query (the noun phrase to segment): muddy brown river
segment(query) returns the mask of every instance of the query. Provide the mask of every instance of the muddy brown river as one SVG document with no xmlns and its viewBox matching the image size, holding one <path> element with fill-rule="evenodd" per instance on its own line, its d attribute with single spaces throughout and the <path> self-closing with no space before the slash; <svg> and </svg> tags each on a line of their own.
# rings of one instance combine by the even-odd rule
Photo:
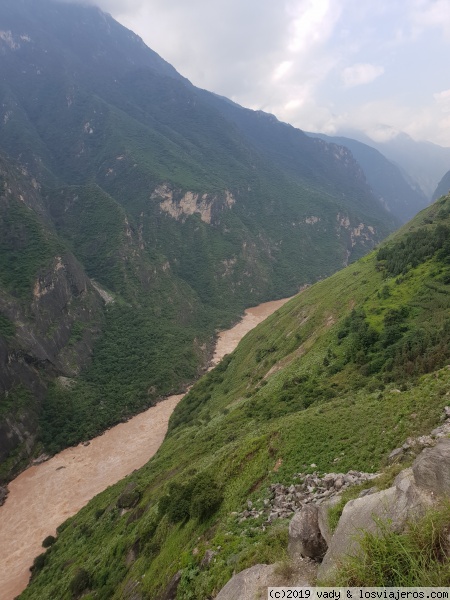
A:
<svg viewBox="0 0 450 600">
<path fill-rule="evenodd" d="M 126 422 L 118 425 L 91 441 L 88 446 L 80 445 L 64 450 L 46 462 L 29 468 L 9 484 L 10 492 L 5 504 L 0 509 L 0 600 L 13 600 L 27 586 L 30 574 L 29 568 L 35 557 L 43 551 L 42 540 L 49 535 L 55 535 L 57 526 L 84 507 L 91 498 L 145 464 L 157 451 L 165 436 L 170 416 L 183 395 L 170 397 Z M 214 365 L 234 349 L 245 334 L 283 305 L 288 299 L 265 303 L 246 310 L 243 318 L 235 327 L 219 334 L 213 360 Z"/>
</svg>

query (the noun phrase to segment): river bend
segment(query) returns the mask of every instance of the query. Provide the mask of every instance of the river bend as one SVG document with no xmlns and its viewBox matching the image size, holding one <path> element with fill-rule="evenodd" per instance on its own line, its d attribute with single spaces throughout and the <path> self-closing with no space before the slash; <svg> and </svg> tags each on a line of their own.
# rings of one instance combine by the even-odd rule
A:
<svg viewBox="0 0 450 600">
<path fill-rule="evenodd" d="M 42 464 L 30 467 L 9 484 L 10 493 L 4 505 L 0 509 L 0 600 L 12 600 L 26 588 L 30 575 L 29 568 L 35 557 L 43 551 L 41 544 L 45 537 L 56 534 L 56 528 L 68 518 L 74 515 L 96 495 L 142 466 L 156 453 L 166 434 L 170 416 L 184 394 L 169 397 L 155 406 L 123 423 L 117 425 L 91 441 L 87 446 L 82 444 L 66 449 Z M 246 310 L 244 316 L 236 326 L 219 334 L 212 363 L 217 364 L 225 355 L 233 351 L 243 336 L 285 303 L 286 299 L 266 303 Z"/>
</svg>

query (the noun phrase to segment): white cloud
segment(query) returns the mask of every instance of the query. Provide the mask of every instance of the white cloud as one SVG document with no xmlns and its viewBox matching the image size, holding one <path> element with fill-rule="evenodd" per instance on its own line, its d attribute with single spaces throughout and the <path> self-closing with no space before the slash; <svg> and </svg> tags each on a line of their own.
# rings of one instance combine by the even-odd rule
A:
<svg viewBox="0 0 450 600">
<path fill-rule="evenodd" d="M 289 60 L 288 61 L 284 61 L 279 64 L 275 70 L 273 77 L 272 76 L 273 81 L 277 81 L 283 78 L 291 69 L 293 65 L 293 61 Z"/>
<path fill-rule="evenodd" d="M 384 67 L 366 63 L 360 63 L 346 68 L 342 72 L 341 77 L 343 82 L 346 87 L 352 87 L 370 83 L 379 77 L 384 73 Z"/>
<path fill-rule="evenodd" d="M 411 14 L 411 19 L 416 29 L 420 32 L 429 27 L 442 29 L 444 34 L 448 38 L 450 38 L 450 0 L 414 0 L 413 5 L 413 10 Z"/>
<path fill-rule="evenodd" d="M 290 28 L 291 34 L 289 42 L 289 50 L 294 53 L 308 51 L 310 50 L 311 44 L 323 44 L 330 34 L 340 13 L 340 6 L 338 1 L 331 2 L 331 0 L 304 0 L 291 3 L 287 5 L 287 11 L 292 19 Z"/>
<path fill-rule="evenodd" d="M 437 104 L 443 112 L 450 112 L 450 89 L 446 90 L 438 93 L 435 93 L 433 96 Z"/>
</svg>

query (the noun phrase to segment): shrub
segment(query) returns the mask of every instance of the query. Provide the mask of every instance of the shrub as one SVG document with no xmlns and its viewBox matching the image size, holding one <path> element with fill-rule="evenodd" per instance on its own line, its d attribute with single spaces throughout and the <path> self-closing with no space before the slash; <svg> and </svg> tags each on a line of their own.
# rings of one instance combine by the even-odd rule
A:
<svg viewBox="0 0 450 600">
<path fill-rule="evenodd" d="M 206 480 L 199 480 L 193 488 L 192 496 L 189 510 L 191 517 L 197 518 L 202 522 L 214 514 L 218 509 L 223 499 L 222 493 L 218 485 L 213 479 L 210 478 Z"/>
<path fill-rule="evenodd" d="M 70 583 L 70 590 L 73 598 L 78 598 L 84 591 L 90 587 L 91 583 L 91 578 L 89 574 L 85 569 L 79 568 L 76 572 Z"/>
<path fill-rule="evenodd" d="M 162 497 L 159 503 L 158 509 L 160 516 L 167 515 L 170 522 L 175 523 L 183 521 L 189 518 L 190 491 L 188 487 L 177 483 L 171 483 L 169 486 L 168 494 Z"/>
<path fill-rule="evenodd" d="M 50 535 L 45 538 L 42 543 L 42 547 L 47 548 L 54 544 L 56 542 L 56 538 L 54 536 Z"/>
<path fill-rule="evenodd" d="M 34 558 L 33 564 L 30 568 L 31 573 L 34 578 L 44 567 L 46 563 L 46 555 L 47 554 L 43 553 Z"/>
<path fill-rule="evenodd" d="M 167 494 L 161 498 L 158 508 L 160 516 L 167 515 L 168 519 L 173 523 L 181 522 L 189 519 L 190 517 L 199 519 L 201 521 L 205 520 L 214 514 L 219 507 L 223 498 L 222 493 L 220 488 L 212 476 L 207 473 L 202 473 L 184 485 L 177 483 L 171 483 Z"/>
</svg>

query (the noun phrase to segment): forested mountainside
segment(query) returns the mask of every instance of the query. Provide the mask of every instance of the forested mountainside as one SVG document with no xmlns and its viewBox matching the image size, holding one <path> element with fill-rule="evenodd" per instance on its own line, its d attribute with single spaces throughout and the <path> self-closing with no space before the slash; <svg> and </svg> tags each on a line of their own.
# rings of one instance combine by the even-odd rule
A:
<svg viewBox="0 0 450 600">
<path fill-rule="evenodd" d="M 156 456 L 145 467 L 93 499 L 87 507 L 59 528 L 56 543 L 35 561 L 31 585 L 20 597 L 25 599 L 49 597 L 70 598 L 76 589 L 87 597 L 108 599 L 213 598 L 231 575 L 257 563 L 274 563 L 286 552 L 288 519 L 268 517 L 271 510 L 271 484 L 278 483 L 291 487 L 297 474 L 340 472 L 356 469 L 374 473 L 387 464 L 388 455 L 410 436 L 429 434 L 439 421 L 449 393 L 450 327 L 450 195 L 437 201 L 369 255 L 299 294 L 246 336 L 235 351 L 199 381 L 177 407 L 171 419 L 168 435 Z"/>
<path fill-rule="evenodd" d="M 1 431 L 0 435 L 1 479 L 8 478 L 38 452 L 53 452 L 92 436 L 192 381 L 207 362 L 215 331 L 234 321 L 245 307 L 267 299 L 291 295 L 303 285 L 326 276 L 366 253 L 398 224 L 373 195 L 360 167 L 347 149 L 315 140 L 263 113 L 250 111 L 196 88 L 144 44 L 141 39 L 96 8 L 50 0 L 6 0 L 0 4 L 0 122 L 2 234 L 1 293 Z"/>
<path fill-rule="evenodd" d="M 387 209 L 404 223 L 410 219 L 429 204 L 429 199 L 421 189 L 418 183 L 414 183 L 412 179 L 396 164 L 388 160 L 381 152 L 371 146 L 347 137 L 329 136 L 322 134 L 309 133 L 308 135 L 348 148 L 361 166 L 374 194 Z M 443 194 L 432 198 L 434 200 Z"/>
</svg>

